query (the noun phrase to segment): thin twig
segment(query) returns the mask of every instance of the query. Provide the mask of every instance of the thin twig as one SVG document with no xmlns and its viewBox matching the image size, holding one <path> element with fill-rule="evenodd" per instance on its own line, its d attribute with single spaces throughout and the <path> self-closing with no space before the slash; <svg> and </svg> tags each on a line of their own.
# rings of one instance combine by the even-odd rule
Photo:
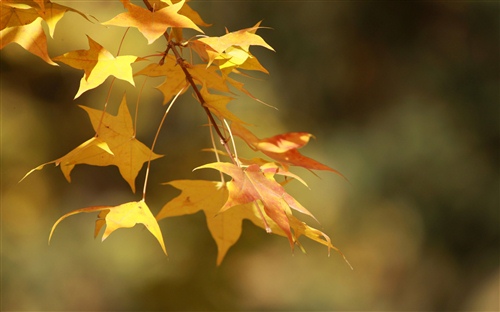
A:
<svg viewBox="0 0 500 312">
<path fill-rule="evenodd" d="M 212 126 L 210 119 L 208 119 L 209 125 L 209 129 L 212 146 L 213 146 L 215 155 L 217 162 L 220 162 L 220 159 L 215 142 L 213 133 Z M 219 171 L 222 183 L 225 184 L 225 179 L 223 173 L 220 171 Z"/>
<path fill-rule="evenodd" d="M 151 147 L 150 155 L 148 161 L 143 189 L 143 200 L 145 200 L 146 191 L 148 178 L 150 169 L 151 160 L 153 153 L 154 148 L 156 144 L 159 133 L 168 114 L 171 108 L 180 94 L 184 91 L 183 87 L 176 95 L 172 100 L 167 108 L 163 117 L 159 125 L 155 136 Z"/>
</svg>

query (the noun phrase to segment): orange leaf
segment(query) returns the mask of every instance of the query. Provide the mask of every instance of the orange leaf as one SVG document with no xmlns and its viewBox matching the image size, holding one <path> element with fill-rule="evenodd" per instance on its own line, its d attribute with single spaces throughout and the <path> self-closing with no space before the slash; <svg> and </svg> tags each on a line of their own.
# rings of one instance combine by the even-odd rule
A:
<svg viewBox="0 0 500 312">
<path fill-rule="evenodd" d="M 54 58 L 54 60 L 62 62 L 72 67 L 84 70 L 85 74 L 80 83 L 80 87 L 74 99 L 78 98 L 81 94 L 102 84 L 109 76 L 113 76 L 119 79 L 127 81 L 135 86 L 133 78 L 131 64 L 136 61 L 137 56 L 119 56 L 115 58 L 112 54 L 88 36 L 89 50 L 76 50 Z"/>
<path fill-rule="evenodd" d="M 278 161 L 282 164 L 286 166 L 290 165 L 297 166 L 312 170 L 324 170 L 331 171 L 345 178 L 340 172 L 301 154 L 297 149 L 298 149 L 306 145 L 312 135 L 304 132 L 294 132 L 277 135 L 269 138 L 261 139 L 258 138 L 251 132 L 239 123 L 232 123 L 231 128 L 233 135 L 237 136 L 243 139 L 252 149 L 260 151 L 266 155 Z"/>
<path fill-rule="evenodd" d="M 169 27 L 189 28 L 194 29 L 202 33 L 203 32 L 192 20 L 185 16 L 178 13 L 184 4 L 184 0 L 170 6 L 162 8 L 153 12 L 133 4 L 128 0 L 121 0 L 121 1 L 128 12 L 122 13 L 108 21 L 103 23 L 103 25 L 111 25 L 125 27 L 136 27 L 145 36 L 149 44 L 153 43 L 157 39 L 165 33 Z"/>
<path fill-rule="evenodd" d="M 100 211 L 96 222 L 95 237 L 105 223 L 107 225 L 102 237 L 103 242 L 111 233 L 120 228 L 129 228 L 133 227 L 138 223 L 145 225 L 148 230 L 153 234 L 158 241 L 164 253 L 167 254 L 160 228 L 155 218 L 144 200 L 137 202 L 130 202 L 115 206 L 94 206 L 75 210 L 64 215 L 56 221 L 51 230 L 49 237 L 49 244 L 55 229 L 60 222 L 67 217 L 76 214 L 84 212 L 86 213 Z"/>
<path fill-rule="evenodd" d="M 259 201 L 263 204 L 264 210 L 267 216 L 275 222 L 288 237 L 292 250 L 296 241 L 291 232 L 287 215 L 291 215 L 290 207 L 314 218 L 310 212 L 284 190 L 283 186 L 278 183 L 274 180 L 273 175 L 264 174 L 258 165 L 251 165 L 247 168 L 243 169 L 231 163 L 223 163 L 219 162 L 204 165 L 195 169 L 210 168 L 215 169 L 229 175 L 233 178 L 231 182 L 227 183 L 227 187 L 229 191 L 229 198 L 219 212 L 223 212 L 235 206 L 247 204 Z M 266 224 L 266 231 L 270 232 L 271 228 Z M 266 223 L 265 219 L 261 220 Z"/>
</svg>

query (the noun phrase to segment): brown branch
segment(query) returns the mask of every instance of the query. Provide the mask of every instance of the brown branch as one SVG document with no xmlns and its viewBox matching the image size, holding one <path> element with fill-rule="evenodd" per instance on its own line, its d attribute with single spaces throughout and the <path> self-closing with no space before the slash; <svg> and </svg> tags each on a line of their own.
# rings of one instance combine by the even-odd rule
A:
<svg viewBox="0 0 500 312">
<path fill-rule="evenodd" d="M 223 135 L 221 130 L 215 120 L 212 113 L 209 109 L 206 104 L 207 104 L 202 95 L 192 76 L 189 72 L 183 58 L 182 57 L 177 49 L 178 44 L 172 41 L 168 33 L 166 32 L 163 34 L 167 41 L 167 48 L 165 52 L 165 56 L 170 49 L 175 56 L 177 64 L 180 66 L 187 80 L 192 87 L 197 97 L 197 98 L 209 119 L 210 123 L 211 123 L 220 139 L 221 143 L 232 160 L 236 165 L 240 164 L 234 158 L 227 143 L 230 140 Z M 152 12 L 155 10 L 147 0 L 143 0 L 144 3 L 148 10 Z"/>
<path fill-rule="evenodd" d="M 173 53 L 176 58 L 177 63 L 183 71 L 189 83 L 192 87 L 200 103 L 204 109 L 207 115 L 224 145 L 229 141 L 221 132 L 211 112 L 207 106 L 206 102 L 200 92 L 198 87 L 195 83 L 192 76 L 189 72 L 183 58 L 181 57 L 179 53 L 175 47 L 175 43 L 171 41 L 168 44 Z"/>
</svg>

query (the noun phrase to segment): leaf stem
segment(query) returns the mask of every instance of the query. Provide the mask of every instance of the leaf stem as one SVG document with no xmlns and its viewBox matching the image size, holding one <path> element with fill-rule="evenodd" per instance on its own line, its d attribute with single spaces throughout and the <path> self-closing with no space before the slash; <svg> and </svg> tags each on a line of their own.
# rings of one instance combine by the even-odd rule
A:
<svg viewBox="0 0 500 312">
<path fill-rule="evenodd" d="M 211 141 L 212 145 L 214 149 L 215 155 L 217 162 L 220 162 L 220 159 L 215 142 L 213 133 L 212 126 L 210 119 L 208 119 L 209 125 L 209 129 Z M 221 181 L 224 185 L 225 183 L 225 179 L 223 173 L 220 171 L 219 170 Z"/>
<path fill-rule="evenodd" d="M 146 201 L 145 200 L 147 185 L 149 175 L 151 160 L 153 153 L 154 148 L 156 144 L 159 133 L 170 110 L 178 97 L 184 90 L 184 88 L 182 88 L 175 96 L 172 100 L 167 108 L 161 121 L 159 125 L 155 136 L 152 144 L 151 149 L 150 155 L 148 161 L 143 189 L 143 196 L 142 200 Z"/>
<path fill-rule="evenodd" d="M 108 103 L 110 98 L 112 89 L 115 81 L 116 79 L 114 76 L 111 81 L 110 87 L 109 87 L 108 91 L 104 105 L 103 111 L 100 118 L 98 126 L 96 132 L 95 137 L 97 138 L 99 135 L 100 128 L 102 124 L 107 108 Z"/>
</svg>

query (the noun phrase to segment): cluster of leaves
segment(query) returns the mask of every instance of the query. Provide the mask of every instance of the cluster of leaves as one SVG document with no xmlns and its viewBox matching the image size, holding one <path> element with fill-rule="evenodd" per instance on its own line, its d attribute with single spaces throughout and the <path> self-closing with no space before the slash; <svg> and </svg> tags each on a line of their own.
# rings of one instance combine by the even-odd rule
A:
<svg viewBox="0 0 500 312">
<path fill-rule="evenodd" d="M 153 152 L 157 135 L 150 149 L 136 138 L 136 129 L 124 96 L 118 108 L 116 117 L 107 112 L 107 99 L 102 110 L 79 106 L 87 112 L 96 134 L 59 159 L 41 165 L 28 172 L 25 177 L 48 164 L 59 166 L 68 182 L 73 168 L 80 164 L 103 166 L 115 165 L 134 193 L 137 175 L 147 162 L 146 177 L 141 200 L 114 206 L 94 206 L 76 210 L 62 216 L 53 226 L 49 240 L 60 221 L 71 215 L 84 212 L 99 212 L 95 227 L 95 237 L 105 225 L 102 241 L 118 228 L 129 228 L 140 222 L 155 236 L 166 255 L 166 250 L 158 221 L 169 217 L 204 212 L 209 229 L 218 247 L 217 265 L 221 263 L 228 250 L 240 238 L 242 220 L 247 219 L 268 232 L 286 237 L 292 249 L 297 245 L 303 250 L 297 238 L 304 236 L 337 251 L 326 234 L 302 222 L 293 214 L 293 210 L 314 218 L 312 214 L 285 190 L 285 184 L 294 178 L 305 185 L 303 180 L 289 170 L 292 165 L 314 170 L 337 171 L 301 154 L 298 150 L 307 144 L 312 135 L 304 132 L 292 132 L 261 139 L 253 134 L 246 123 L 228 110 L 227 104 L 234 99 L 231 87 L 260 102 L 235 78 L 243 74 L 242 70 L 269 73 L 250 52 L 250 46 L 258 46 L 274 51 L 256 32 L 261 28 L 259 23 L 252 27 L 212 37 L 205 35 L 201 28 L 210 26 L 183 0 L 144 0 L 141 7 L 128 0 L 121 0 L 125 11 L 101 24 L 137 29 L 150 44 L 163 37 L 165 41 L 165 52 L 155 56 L 156 62 L 151 61 L 152 56 L 119 55 L 115 56 L 88 35 L 89 49 L 72 51 L 56 57 L 50 57 L 47 51 L 47 42 L 41 23 L 46 23 L 52 37 L 57 23 L 67 12 L 75 13 L 91 22 L 96 19 L 69 7 L 53 3 L 49 0 L 2 0 L 0 4 L 2 10 L 0 35 L 2 47 L 14 42 L 53 66 L 59 61 L 84 72 L 75 99 L 84 93 L 98 87 L 108 78 L 124 80 L 134 85 L 134 76 L 164 77 L 165 81 L 156 88 L 163 93 L 163 104 L 169 103 L 164 118 L 179 95 L 191 89 L 207 116 L 212 142 L 217 135 L 222 151 L 215 144 L 211 149 L 214 153 L 216 162 L 205 164 L 195 169 L 212 169 L 220 171 L 221 181 L 191 180 L 179 180 L 166 183 L 181 191 L 180 195 L 168 201 L 155 217 L 146 203 L 145 197 L 150 162 L 163 156 Z M 234 142 L 234 137 L 240 137 L 252 150 L 260 152 L 272 160 L 259 158 L 247 159 L 239 157 Z M 146 66 L 134 74 L 131 65 L 136 62 L 149 62 Z M 183 38 L 183 29 L 190 29 L 200 33 L 190 39 Z M 189 61 L 182 56 L 187 52 L 191 56 Z M 224 175 L 231 176 L 227 183 Z M 227 161 L 220 161 L 223 156 Z"/>
</svg>

